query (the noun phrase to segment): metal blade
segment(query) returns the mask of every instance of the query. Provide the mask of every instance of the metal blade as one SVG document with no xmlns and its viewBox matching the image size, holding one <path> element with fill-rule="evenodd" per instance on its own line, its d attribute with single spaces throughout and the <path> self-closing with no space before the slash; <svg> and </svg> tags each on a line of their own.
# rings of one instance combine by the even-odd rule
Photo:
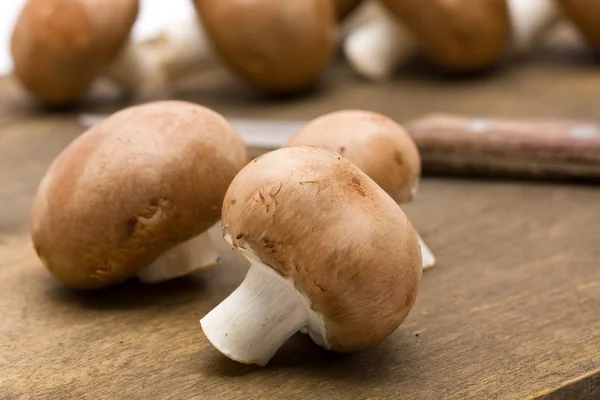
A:
<svg viewBox="0 0 600 400">
<path fill-rule="evenodd" d="M 248 147 L 258 149 L 273 150 L 281 147 L 302 127 L 306 124 L 306 121 L 272 121 L 232 118 L 228 118 L 228 120 L 240 135 Z M 108 116 L 103 114 L 80 114 L 78 120 L 84 126 L 88 128 L 98 123 Z"/>
</svg>

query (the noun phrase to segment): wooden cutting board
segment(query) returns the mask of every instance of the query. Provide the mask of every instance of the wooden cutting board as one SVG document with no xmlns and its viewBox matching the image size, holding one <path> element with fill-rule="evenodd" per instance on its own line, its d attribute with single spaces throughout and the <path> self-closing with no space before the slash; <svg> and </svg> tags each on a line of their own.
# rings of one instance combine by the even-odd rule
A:
<svg viewBox="0 0 600 400">
<path fill-rule="evenodd" d="M 127 103 L 116 101 L 109 88 L 101 88 L 78 110 L 51 114 L 34 108 L 10 78 L 0 79 L 0 398 L 82 398 L 315 399 L 322 398 L 491 399 L 600 399 L 600 189 L 592 186 L 501 180 L 486 181 L 456 178 L 424 177 L 417 199 L 404 210 L 436 254 L 439 265 L 425 273 L 418 301 L 403 326 L 376 349 L 344 357 L 323 351 L 302 335 L 294 336 L 265 368 L 241 365 L 228 360 L 209 345 L 197 321 L 238 285 L 246 271 L 225 245 L 221 267 L 152 288 L 132 282 L 102 293 L 80 293 L 68 290 L 51 278 L 35 257 L 27 237 L 28 213 L 35 187 L 54 156 L 84 129 L 76 122 L 76 112 L 110 112 Z M 600 68 L 580 53 L 550 51 L 538 59 L 474 80 L 440 80 L 408 69 L 402 78 L 381 86 L 358 81 L 346 68 L 334 68 L 322 90 L 309 96 L 276 102 L 256 97 L 219 72 L 193 81 L 168 96 L 203 103 L 225 114 L 244 118 L 306 119 L 339 108 L 362 107 L 385 113 L 402 122 L 433 111 L 508 117 L 542 117 L 597 118 Z M 137 102 L 168 95 L 154 94 Z M 220 237 L 216 226 L 212 237 Z"/>
</svg>

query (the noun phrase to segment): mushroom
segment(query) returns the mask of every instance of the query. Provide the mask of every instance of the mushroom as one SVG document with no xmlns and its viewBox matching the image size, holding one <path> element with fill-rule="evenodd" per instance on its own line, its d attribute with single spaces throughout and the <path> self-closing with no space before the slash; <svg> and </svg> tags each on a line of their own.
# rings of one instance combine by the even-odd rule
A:
<svg viewBox="0 0 600 400">
<path fill-rule="evenodd" d="M 73 288 L 90 290 L 106 288 L 137 276 L 145 283 L 165 281 L 217 263 L 218 254 L 211 244 L 207 229 L 218 222 L 223 198 L 229 183 L 248 160 L 248 152 L 241 138 L 221 115 L 203 106 L 179 101 L 158 101 L 126 108 L 113 114 L 81 135 L 65 148 L 50 165 L 38 188 L 31 212 L 31 238 L 36 251 L 43 264 L 54 277 Z"/>
<path fill-rule="evenodd" d="M 203 28 L 215 51 L 225 62 L 235 74 L 254 88 L 273 94 L 288 94 L 307 89 L 315 84 L 334 55 L 337 27 L 334 6 L 331 0 L 311 0 L 295 1 L 263 0 L 248 1 L 236 0 L 194 0 Z"/>
<path fill-rule="evenodd" d="M 81 0 L 30 0 L 24 5 L 15 25 L 11 40 L 11 52 L 14 66 L 13 72 L 25 89 L 41 102 L 51 106 L 61 106 L 73 104 L 83 97 L 97 77 L 107 72 L 111 64 L 121 55 L 137 17 L 139 9 L 138 0 L 85 1 Z M 144 70 L 143 63 L 138 63 L 136 69 L 138 75 Z M 121 79 L 127 79 L 127 74 L 121 74 Z M 123 63 L 131 67 L 132 61 Z M 126 59 L 134 58 L 125 55 Z M 138 79 L 130 75 L 130 79 Z"/>
<path fill-rule="evenodd" d="M 432 60 L 446 70 L 458 72 L 473 72 L 489 68 L 503 57 L 509 40 L 510 24 L 508 7 L 505 0 L 465 0 L 458 2 L 450 2 L 443 0 L 431 0 L 425 8 L 418 0 L 381 0 L 379 1 L 394 18 L 373 5 L 372 18 L 365 24 L 357 28 L 349 37 L 345 46 L 345 53 L 354 69 L 360 74 L 369 79 L 378 80 L 389 78 L 394 70 L 419 48 Z"/>
<path fill-rule="evenodd" d="M 338 352 L 356 352 L 376 346 L 394 332 L 408 315 L 417 297 L 422 273 L 418 240 L 408 219 L 390 196 L 357 167 L 336 153 L 324 148 L 302 146 L 275 150 L 259 157 L 245 167 L 234 179 L 225 196 L 222 217 L 224 238 L 240 254 L 250 262 L 249 270 L 243 282 L 233 293 L 199 321 L 207 338 L 221 353 L 240 363 L 266 365 L 280 347 L 296 332 L 308 333 L 314 342 L 326 349 Z"/>
<path fill-rule="evenodd" d="M 600 3 L 596 0 L 556 0 L 560 8 L 569 20 L 578 28 L 580 32 L 590 45 L 596 50 L 600 50 L 600 30 L 599 26 L 600 22 Z"/>
<path fill-rule="evenodd" d="M 208 37 L 199 15 L 194 15 L 177 22 L 164 25 L 155 38 L 147 42 L 133 44 L 127 53 L 130 56 L 127 61 L 133 67 L 118 66 L 115 72 L 128 76 L 133 75 L 139 60 L 150 60 L 156 64 L 157 74 L 161 79 L 160 84 L 167 85 L 174 83 L 194 74 L 214 68 L 223 66 L 224 60 L 216 53 L 213 45 Z M 345 24 L 363 0 L 333 0 L 335 16 L 340 24 Z"/>
<path fill-rule="evenodd" d="M 290 138 L 285 147 L 304 146 L 317 146 L 337 152 L 353 163 L 371 178 L 399 204 L 411 202 L 417 191 L 421 174 L 421 161 L 418 148 L 407 132 L 396 122 L 381 114 L 365 110 L 340 110 L 323 115 L 311 121 Z M 419 235 L 418 236 L 423 255 L 423 267 L 427 268 L 435 265 L 435 257 Z"/>
<path fill-rule="evenodd" d="M 409 0 L 380 0 L 385 7 L 401 20 L 430 59 L 448 70 L 459 71 L 473 71 L 488 68 L 502 58 L 505 52 L 509 38 L 510 30 L 509 10 L 506 0 L 466 0 L 458 1 L 435 0 L 429 1 L 427 7 L 423 7 L 421 1 Z"/>
<path fill-rule="evenodd" d="M 524 56 L 538 47 L 546 35 L 559 21 L 558 11 L 552 0 L 475 0 L 452 3 L 435 0 L 433 5 L 422 7 L 411 1 L 382 0 L 372 2 L 356 12 L 361 14 L 360 22 L 354 24 L 344 44 L 344 53 L 353 69 L 361 76 L 373 81 L 386 80 L 422 46 L 429 57 L 448 70 L 469 72 L 487 68 L 504 57 L 506 50 L 512 50 L 514 56 Z M 441 13 L 447 13 L 452 16 L 444 17 Z M 511 29 L 512 38 L 508 33 Z"/>
</svg>

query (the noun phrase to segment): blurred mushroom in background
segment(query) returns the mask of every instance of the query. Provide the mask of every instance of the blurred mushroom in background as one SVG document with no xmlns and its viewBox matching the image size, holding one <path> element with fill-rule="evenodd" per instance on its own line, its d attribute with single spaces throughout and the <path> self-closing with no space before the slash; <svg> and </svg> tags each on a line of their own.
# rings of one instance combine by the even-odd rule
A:
<svg viewBox="0 0 600 400">
<path fill-rule="evenodd" d="M 342 20 L 352 13 L 359 1 L 340 1 L 337 10 L 332 0 L 313 0 L 298 2 L 282 2 L 271 0 L 262 0 L 250 2 L 235 0 L 193 0 L 195 13 L 179 23 L 165 25 L 154 39 L 146 43 L 136 45 L 140 53 L 153 54 L 165 87 L 216 67 L 225 69 L 241 81 L 260 91 L 273 94 L 292 94 L 310 88 L 317 82 L 334 57 L 338 27 L 338 20 Z"/>
<path fill-rule="evenodd" d="M 14 28 L 11 40 L 11 53 L 13 61 L 13 72 L 17 79 L 32 96 L 40 102 L 50 106 L 66 106 L 77 102 L 84 97 L 96 79 L 102 76 L 108 76 L 121 87 L 131 91 L 140 81 L 147 81 L 153 70 L 152 64 L 139 59 L 134 55 L 128 54 L 128 40 L 139 11 L 139 0 L 111 0 L 103 1 L 63 0 L 29 0 L 22 9 Z"/>
<path fill-rule="evenodd" d="M 459 2 L 449 2 L 441 0 L 430 1 L 425 8 L 421 1 L 409 0 L 381 0 L 380 4 L 395 18 L 391 19 L 386 12 L 378 11 L 368 25 L 350 36 L 346 49 L 352 64 L 356 66 L 358 71 L 368 71 L 367 77 L 377 79 L 388 77 L 397 67 L 416 47 L 435 63 L 447 70 L 457 72 L 471 72 L 486 69 L 495 64 L 502 58 L 508 42 L 510 29 L 509 13 L 506 0 L 470 0 Z M 366 70 L 363 63 L 371 63 L 370 67 Z M 379 65 L 375 65 L 374 56 L 379 59 Z"/>
<path fill-rule="evenodd" d="M 344 53 L 350 65 L 361 76 L 374 82 L 390 78 L 398 68 L 406 63 L 408 59 L 418 52 L 422 52 L 431 60 L 447 72 L 468 73 L 485 70 L 505 61 L 508 54 L 524 56 L 535 49 L 559 20 L 559 14 L 552 0 L 470 0 L 458 2 L 432 1 L 424 8 L 420 2 L 412 0 L 372 0 L 364 3 L 355 13 L 361 15 L 360 22 L 355 24 L 345 40 Z"/>
<path fill-rule="evenodd" d="M 461 74 L 477 73 L 528 55 L 537 49 L 565 14 L 574 21 L 591 43 L 600 42 L 600 35 L 594 36 L 593 24 L 598 8 L 586 0 L 465 0 L 458 2 L 431 0 L 426 7 L 417 0 L 308 0 L 300 2 L 281 2 L 273 0 L 189 0 L 188 16 L 177 23 L 165 23 L 151 40 L 137 41 L 129 37 L 139 12 L 138 0 L 91 2 L 80 0 L 29 0 L 23 9 L 15 27 L 11 44 L 15 76 L 35 98 L 49 105 L 70 105 L 81 99 L 98 77 L 110 78 L 126 95 L 157 90 L 162 93 L 188 78 L 219 67 L 257 91 L 275 95 L 285 95 L 303 92 L 317 85 L 330 64 L 335 61 L 336 49 L 341 50 L 345 60 L 358 75 L 372 81 L 387 80 L 414 55 L 421 54 L 444 71 Z"/>
<path fill-rule="evenodd" d="M 203 26 L 215 50 L 228 66 L 242 81 L 259 90 L 276 94 L 288 94 L 304 90 L 313 86 L 320 78 L 324 70 L 330 63 L 334 54 L 337 26 L 334 6 L 330 0 L 309 0 L 289 2 L 283 2 L 276 0 L 258 0 L 250 2 L 239 0 L 194 0 Z"/>
</svg>

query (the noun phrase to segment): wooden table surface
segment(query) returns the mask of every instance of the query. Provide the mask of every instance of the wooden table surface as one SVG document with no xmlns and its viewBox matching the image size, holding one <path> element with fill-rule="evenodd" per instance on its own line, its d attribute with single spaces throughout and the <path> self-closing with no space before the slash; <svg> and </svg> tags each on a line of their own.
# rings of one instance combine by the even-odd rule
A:
<svg viewBox="0 0 600 400">
<path fill-rule="evenodd" d="M 0 399 L 123 398 L 273 399 L 290 398 L 364 399 L 368 398 L 447 399 L 600 398 L 600 191 L 598 187 L 569 184 L 435 177 L 425 176 L 417 199 L 404 210 L 439 258 L 437 267 L 425 273 L 418 301 L 404 324 L 379 347 L 355 355 L 339 356 L 322 350 L 301 334 L 291 338 L 266 368 L 238 364 L 222 356 L 205 338 L 197 321 L 239 284 L 245 272 L 226 246 L 222 246 L 223 262 L 218 268 L 158 286 L 142 286 L 133 282 L 99 293 L 79 293 L 64 288 L 44 270 L 31 249 L 27 233 L 29 207 L 37 184 L 49 163 L 68 142 L 84 130 L 75 119 L 75 111 L 112 111 L 123 105 L 109 88 L 102 88 L 78 110 L 50 113 L 34 108 L 11 78 L 0 79 Z M 277 102 L 257 97 L 221 73 L 212 73 L 178 88 L 168 96 L 209 105 L 230 117 L 309 118 L 334 109 L 360 107 L 382 112 L 402 121 L 433 111 L 502 116 L 556 116 L 599 119 L 600 65 L 579 49 L 551 48 L 533 59 L 476 79 L 444 79 L 409 68 L 390 84 L 374 85 L 356 79 L 346 68 L 332 68 L 323 87 L 312 95 Z M 143 101 L 162 96 L 150 93 Z M 219 241 L 217 226 L 212 236 Z"/>
</svg>

